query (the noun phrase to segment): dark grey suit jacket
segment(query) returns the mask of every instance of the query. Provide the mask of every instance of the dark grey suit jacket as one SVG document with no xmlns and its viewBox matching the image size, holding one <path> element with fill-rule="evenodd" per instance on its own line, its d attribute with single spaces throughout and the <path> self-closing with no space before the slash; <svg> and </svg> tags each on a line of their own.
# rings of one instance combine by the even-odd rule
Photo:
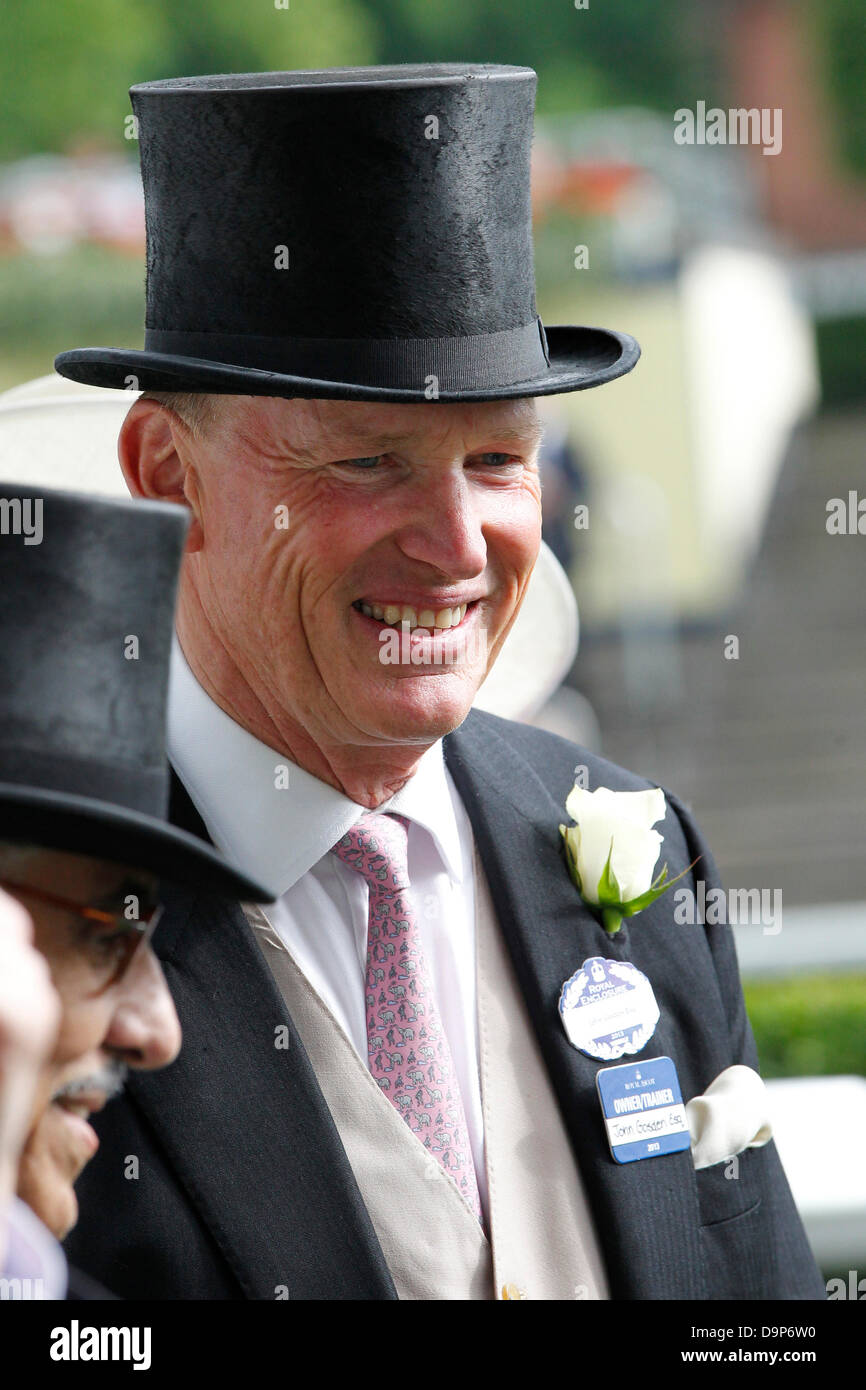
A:
<svg viewBox="0 0 866 1390">
<path fill-rule="evenodd" d="M 163 1072 L 133 1075 L 125 1098 L 112 1103 L 96 1120 L 102 1143 L 79 1183 L 81 1218 L 67 1245 L 73 1262 L 124 1298 L 273 1300 L 281 1289 L 292 1299 L 394 1299 L 394 1286 L 335 1127 L 291 1019 L 239 906 L 177 892 L 155 938 L 184 1029 L 181 1057 Z M 500 922 L 583 1178 L 615 1299 L 822 1299 L 826 1295 L 774 1145 L 742 1153 L 736 1180 L 725 1177 L 725 1163 L 696 1173 L 688 1151 L 621 1166 L 611 1159 L 594 1082 L 600 1065 L 569 1044 L 556 1009 L 562 983 L 592 954 L 629 959 L 650 978 L 662 1013 L 648 1053 L 675 1059 L 685 1101 L 703 1092 L 720 1072 L 734 1063 L 758 1066 L 754 1043 L 746 1016 L 731 933 L 727 926 L 676 925 L 671 892 L 609 938 L 579 897 L 567 873 L 558 829 L 577 763 L 589 767 L 589 786 L 637 791 L 646 782 L 556 736 L 475 711 L 443 742 L 447 763 L 469 815 Z M 719 882 L 708 850 L 686 809 L 668 792 L 663 855 L 673 877 L 701 856 L 684 886 L 701 877 L 710 889 Z M 274 1048 L 275 1026 L 290 1029 L 289 1049 Z"/>
</svg>

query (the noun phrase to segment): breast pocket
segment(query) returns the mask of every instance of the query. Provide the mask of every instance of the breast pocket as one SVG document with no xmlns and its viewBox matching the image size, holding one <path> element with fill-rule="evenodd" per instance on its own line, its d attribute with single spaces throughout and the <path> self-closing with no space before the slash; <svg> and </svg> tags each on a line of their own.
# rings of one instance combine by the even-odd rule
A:
<svg viewBox="0 0 866 1390">
<path fill-rule="evenodd" d="M 713 1299 L 755 1300 L 766 1296 L 766 1255 L 761 1238 L 761 1200 L 755 1151 L 746 1150 L 734 1158 L 695 1172 L 700 1212 L 700 1240 L 704 1255 L 709 1297 Z"/>
<path fill-rule="evenodd" d="M 701 1227 L 710 1226 L 740 1217 L 760 1205 L 760 1192 L 754 1152 L 748 1149 L 734 1157 L 695 1172 L 699 1202 Z"/>
</svg>

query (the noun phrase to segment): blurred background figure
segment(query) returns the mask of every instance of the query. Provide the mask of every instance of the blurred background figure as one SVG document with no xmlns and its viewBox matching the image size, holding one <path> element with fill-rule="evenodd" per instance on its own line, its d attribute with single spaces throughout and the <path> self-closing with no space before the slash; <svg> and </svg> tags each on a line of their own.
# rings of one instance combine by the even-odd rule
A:
<svg viewBox="0 0 866 1390">
<path fill-rule="evenodd" d="M 730 889 L 782 895 L 783 921 L 744 920 L 735 927 L 764 1074 L 776 1078 L 779 1146 L 827 1277 L 866 1262 L 866 1183 L 856 1170 L 866 1137 L 866 763 L 864 517 L 858 530 L 866 427 L 866 47 L 861 14 L 846 0 L 657 0 L 653 5 L 508 7 L 489 0 L 427 6 L 412 0 L 296 0 L 250 11 L 231 0 L 190 0 L 180 12 L 166 0 L 133 10 L 82 0 L 73 10 L 34 0 L 4 17 L 0 61 L 0 389 L 49 373 L 54 354 L 74 341 L 141 344 L 140 301 L 144 231 L 128 85 L 174 74 L 456 59 L 527 64 L 539 71 L 539 115 L 533 175 L 539 311 L 548 322 L 613 323 L 636 335 L 644 351 L 638 370 L 604 390 L 544 401 L 544 535 L 568 575 L 580 606 L 581 649 L 564 683 L 532 718 L 679 792 L 695 808 Z M 0 478 L 14 466 L 0 428 Z M 827 1115 L 804 1133 L 796 1114 Z"/>
</svg>

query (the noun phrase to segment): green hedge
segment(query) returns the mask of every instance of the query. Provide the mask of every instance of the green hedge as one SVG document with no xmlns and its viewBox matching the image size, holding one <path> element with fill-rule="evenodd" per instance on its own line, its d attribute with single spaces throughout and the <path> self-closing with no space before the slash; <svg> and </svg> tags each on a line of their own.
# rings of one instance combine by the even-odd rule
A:
<svg viewBox="0 0 866 1390">
<path fill-rule="evenodd" d="M 836 1074 L 856 1074 L 866 1076 L 866 974 L 801 976 L 785 981 L 743 981 L 746 1003 L 758 1047 L 762 1074 L 767 1078 Z"/>
<path fill-rule="evenodd" d="M 30 347 L 56 352 L 68 347 L 103 341 L 110 345 L 119 341 L 139 346 L 143 338 L 144 310 L 144 258 L 94 246 L 79 246 L 57 255 L 19 254 L 0 259 L 0 350 L 5 356 Z"/>
<path fill-rule="evenodd" d="M 825 411 L 839 406 L 862 403 L 866 398 L 866 315 L 817 322 L 815 327 L 821 384 L 822 406 Z"/>
</svg>

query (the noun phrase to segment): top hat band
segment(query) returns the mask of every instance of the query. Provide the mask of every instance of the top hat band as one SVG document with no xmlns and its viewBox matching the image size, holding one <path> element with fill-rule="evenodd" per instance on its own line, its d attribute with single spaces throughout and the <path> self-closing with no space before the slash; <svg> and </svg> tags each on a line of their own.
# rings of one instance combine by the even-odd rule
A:
<svg viewBox="0 0 866 1390">
<path fill-rule="evenodd" d="M 169 773 L 166 764 L 144 766 L 140 760 L 133 762 L 118 758 L 111 762 L 95 756 L 76 756 L 58 749 L 42 750 L 25 743 L 18 745 L 0 742 L 0 782 L 5 786 L 17 785 L 30 791 L 75 795 L 155 817 L 165 816 L 168 802 Z"/>
<path fill-rule="evenodd" d="M 363 339 L 280 337 L 214 332 L 192 332 L 147 328 L 145 336 L 145 351 L 199 359 L 323 381 L 351 381 L 360 385 L 418 389 L 433 375 L 438 389 L 449 392 L 493 388 L 532 380 L 549 371 L 549 359 L 542 321 L 538 318 L 518 328 L 463 337 Z"/>
</svg>

